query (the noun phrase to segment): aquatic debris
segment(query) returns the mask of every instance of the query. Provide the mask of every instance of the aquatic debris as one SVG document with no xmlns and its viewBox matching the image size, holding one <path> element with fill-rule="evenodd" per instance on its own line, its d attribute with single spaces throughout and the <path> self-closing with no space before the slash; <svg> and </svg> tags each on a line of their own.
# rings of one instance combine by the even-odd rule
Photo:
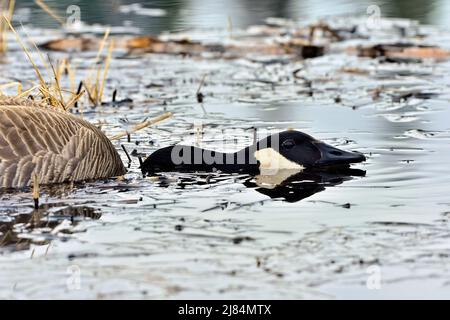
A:
<svg viewBox="0 0 450 320">
<path fill-rule="evenodd" d="M 444 60 L 450 58 L 450 51 L 434 46 L 418 45 L 411 43 L 395 43 L 391 44 L 379 44 L 367 47 L 361 46 L 354 48 L 349 48 L 348 51 L 352 52 L 356 51 L 356 54 L 361 57 L 377 58 L 378 57 L 387 57 L 395 59 L 418 59 L 420 60 L 425 59 Z"/>
<path fill-rule="evenodd" d="M 304 26 L 299 25 L 293 21 L 281 18 L 268 18 L 266 21 L 266 25 L 258 26 L 252 26 L 248 28 L 248 32 L 253 35 L 268 36 L 276 36 L 289 35 L 295 38 L 301 38 L 309 40 L 311 42 L 324 40 L 328 43 L 341 41 L 354 38 L 364 38 L 364 35 L 359 34 L 357 25 L 343 26 L 334 26 L 326 21 L 320 20 L 317 22 Z"/>
<path fill-rule="evenodd" d="M 296 39 L 294 40 L 275 42 L 269 44 L 265 43 L 254 42 L 248 41 L 225 46 L 222 55 L 224 58 L 231 59 L 237 59 L 254 55 L 266 55 L 270 56 L 289 55 L 291 58 L 306 59 L 318 57 L 323 55 L 325 51 L 324 46 L 315 45 L 311 44 L 304 40 Z"/>
<path fill-rule="evenodd" d="M 54 211 L 51 209 L 55 206 L 61 206 L 61 204 L 50 204 L 42 204 L 40 208 L 36 208 L 29 212 L 21 213 L 11 213 L 7 215 L 8 219 L 4 219 L 0 220 L 0 247 L 10 247 L 14 250 L 28 250 L 31 243 L 43 245 L 48 243 L 60 234 L 76 232 L 75 228 L 80 221 L 87 220 L 97 220 L 101 217 L 101 213 L 96 209 L 83 205 L 72 206 L 63 203 L 63 207 Z"/>
<path fill-rule="evenodd" d="M 387 113 L 385 114 L 380 114 L 380 116 L 382 116 L 390 122 L 395 123 L 404 123 L 417 121 L 421 118 L 414 114 L 408 115 L 410 114 L 401 114 Z"/>
<path fill-rule="evenodd" d="M 440 132 L 435 131 L 431 131 L 419 129 L 413 129 L 405 131 L 404 135 L 408 137 L 419 139 L 428 139 L 436 137 Z"/>
<path fill-rule="evenodd" d="M 369 75 L 370 72 L 368 70 L 360 68 L 352 67 L 343 67 L 339 69 L 340 72 L 353 74 L 358 75 L 365 76 Z"/>
<path fill-rule="evenodd" d="M 298 39 L 293 39 L 289 41 L 281 44 L 282 48 L 285 49 L 285 54 L 293 54 L 297 57 L 302 57 L 300 58 L 306 59 L 315 58 L 324 55 L 325 47 L 320 45 L 315 45 L 311 44 L 311 42 Z"/>
<path fill-rule="evenodd" d="M 319 31 L 333 40 L 338 41 L 342 41 L 345 37 L 340 34 L 344 30 L 335 29 L 331 28 L 330 25 L 322 21 L 317 22 L 319 23 L 314 24 L 309 27 L 310 28 L 309 41 L 313 41 L 314 37 L 318 32 Z M 353 33 L 357 30 L 353 27 L 350 32 Z"/>
<path fill-rule="evenodd" d="M 198 104 L 199 103 L 203 103 L 204 95 L 201 91 L 201 89 L 204 83 L 206 78 L 206 73 L 202 78 L 200 82 L 199 86 L 196 92 L 196 96 Z"/>
<path fill-rule="evenodd" d="M 290 39 L 286 41 L 272 41 L 272 43 L 267 43 L 255 41 L 234 41 L 233 44 L 226 45 L 222 44 L 205 44 L 187 39 L 162 39 L 158 37 L 150 36 L 139 36 L 137 37 L 124 37 L 116 39 L 115 48 L 125 49 L 135 53 L 140 52 L 144 53 L 175 54 L 198 56 L 208 53 L 214 56 L 222 56 L 229 59 L 238 58 L 253 53 L 257 53 L 261 55 L 292 55 L 295 57 L 306 59 L 324 55 L 325 47 L 321 45 L 315 45 L 304 39 Z M 93 37 L 71 37 L 51 40 L 40 45 L 40 47 L 48 50 L 63 51 L 69 52 L 74 51 L 89 51 L 98 49 L 100 46 L 100 39 Z"/>
<path fill-rule="evenodd" d="M 98 39 L 91 37 L 72 37 L 65 38 L 52 40 L 45 43 L 39 45 L 39 47 L 46 50 L 59 51 L 69 52 L 74 51 L 89 51 L 98 50 L 99 46 Z"/>
<path fill-rule="evenodd" d="M 367 223 L 374 225 L 387 226 L 406 227 L 430 227 L 434 226 L 432 224 L 424 223 L 411 222 L 397 221 L 373 221 Z"/>
<path fill-rule="evenodd" d="M 381 63 L 385 63 L 402 64 L 418 64 L 422 62 L 422 60 L 417 58 L 409 58 L 384 56 L 382 57 L 381 57 L 377 60 Z"/>
<path fill-rule="evenodd" d="M 435 92 L 429 92 L 418 90 L 408 90 L 403 92 L 395 93 L 395 92 L 391 94 L 392 100 L 392 102 L 398 103 L 403 102 L 411 98 L 422 99 L 426 100 L 438 96 L 439 94 Z"/>
<path fill-rule="evenodd" d="M 149 36 L 128 37 L 116 38 L 114 48 L 153 53 L 182 54 L 198 55 L 204 52 L 211 51 L 224 51 L 220 46 L 214 46 L 204 45 L 198 42 L 194 42 L 186 39 L 178 40 L 162 40 L 157 37 Z M 39 47 L 48 50 L 68 52 L 77 51 L 90 51 L 99 50 L 103 42 L 99 38 L 83 36 L 76 37 L 72 36 L 70 37 L 51 40 L 39 45 Z"/>
<path fill-rule="evenodd" d="M 125 146 L 122 144 L 121 146 L 123 150 L 127 157 L 129 164 L 130 165 L 132 161 L 132 160 L 129 153 L 128 152 Z"/>
<path fill-rule="evenodd" d="M 237 244 L 241 244 L 244 241 L 255 241 L 255 239 L 251 237 L 247 236 L 237 236 L 232 239 L 232 242 L 237 245 Z"/>
<path fill-rule="evenodd" d="M 112 101 L 110 102 L 102 102 L 102 105 L 109 105 L 118 106 L 124 104 L 132 103 L 133 101 L 132 99 L 128 98 L 120 99 L 122 100 L 117 100 L 117 90 L 116 88 L 113 92 L 112 97 Z"/>
</svg>

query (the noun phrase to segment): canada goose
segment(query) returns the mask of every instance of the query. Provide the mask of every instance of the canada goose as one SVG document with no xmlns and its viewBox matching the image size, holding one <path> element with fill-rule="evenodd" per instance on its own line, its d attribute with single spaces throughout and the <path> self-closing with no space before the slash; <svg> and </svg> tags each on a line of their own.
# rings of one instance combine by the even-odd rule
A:
<svg viewBox="0 0 450 320">
<path fill-rule="evenodd" d="M 212 171 L 216 169 L 225 172 L 262 173 L 275 173 L 283 169 L 302 171 L 306 168 L 311 168 L 337 166 L 347 166 L 352 163 L 365 161 L 365 156 L 360 153 L 344 151 L 329 145 L 299 131 L 289 130 L 266 137 L 255 144 L 234 153 L 222 153 L 191 146 L 178 145 L 162 148 L 151 154 L 142 164 L 141 169 L 144 174 L 165 171 Z"/>
<path fill-rule="evenodd" d="M 46 105 L 28 100 L 6 97 L 0 97 L 0 187 L 7 188 L 18 188 L 32 185 L 32 175 L 36 174 L 40 184 L 48 184 L 105 178 L 123 175 L 126 171 L 117 152 L 108 138 L 97 128 L 86 121 L 68 113 L 56 110 Z"/>
</svg>

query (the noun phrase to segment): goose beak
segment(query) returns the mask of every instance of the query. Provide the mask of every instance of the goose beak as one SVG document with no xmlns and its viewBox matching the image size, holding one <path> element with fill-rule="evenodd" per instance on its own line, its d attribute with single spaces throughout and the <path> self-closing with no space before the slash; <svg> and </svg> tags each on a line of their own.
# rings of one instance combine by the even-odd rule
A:
<svg viewBox="0 0 450 320">
<path fill-rule="evenodd" d="M 366 160 L 366 158 L 363 154 L 358 152 L 354 152 L 344 151 L 324 143 L 320 142 L 320 143 L 315 144 L 319 151 L 321 155 L 319 159 L 315 163 L 315 165 L 320 166 L 329 166 L 342 165 L 362 162 Z"/>
</svg>

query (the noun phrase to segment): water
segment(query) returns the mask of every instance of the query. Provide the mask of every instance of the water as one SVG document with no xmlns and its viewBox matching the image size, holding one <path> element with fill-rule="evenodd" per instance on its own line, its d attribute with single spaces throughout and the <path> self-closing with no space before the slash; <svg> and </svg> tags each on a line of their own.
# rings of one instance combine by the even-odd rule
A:
<svg viewBox="0 0 450 320">
<path fill-rule="evenodd" d="M 360 16 L 364 15 L 371 16 L 379 11 L 367 11 L 369 6 L 377 5 L 380 9 L 380 16 L 385 17 L 390 17 L 414 19 L 423 23 L 449 27 L 450 7 L 448 1 L 442 0 L 427 1 L 423 0 L 402 0 L 388 1 L 382 0 L 368 1 L 346 0 L 316 2 L 301 0 L 256 0 L 206 1 L 200 0 L 140 1 L 126 0 L 105 2 L 84 0 L 65 0 L 59 1 L 51 0 L 45 2 L 50 6 L 56 9 L 63 18 L 69 6 L 76 5 L 81 8 L 81 19 L 85 22 L 91 24 L 95 23 L 120 26 L 136 26 L 144 33 L 156 34 L 163 31 L 177 31 L 196 28 L 227 28 L 229 17 L 233 27 L 240 28 L 262 23 L 267 17 L 281 17 L 304 21 L 308 21 L 329 16 L 344 15 Z M 22 17 L 27 17 L 35 25 L 43 27 L 58 27 L 58 23 L 41 10 L 32 0 L 20 0 L 18 5 Z M 146 12 L 142 10 L 121 10 L 121 6 L 131 5 L 137 2 L 141 3 L 144 8 L 162 9 L 167 13 L 161 17 L 158 12 Z"/>
<path fill-rule="evenodd" d="M 254 126 L 261 137 L 270 132 L 294 127 L 341 148 L 363 152 L 369 160 L 353 167 L 357 172 L 341 175 L 315 176 L 280 189 L 262 189 L 254 184 L 266 180 L 243 175 L 167 173 L 158 178 L 142 178 L 137 157 L 133 156 L 125 181 L 111 180 L 43 188 L 40 210 L 34 210 L 29 190 L 1 193 L 0 229 L 2 242 L 0 250 L 0 298 L 412 298 L 448 298 L 449 273 L 450 199 L 448 192 L 450 174 L 448 86 L 450 62 L 397 64 L 349 55 L 339 49 L 345 43 L 334 46 L 325 56 L 304 61 L 256 55 L 227 59 L 145 54 L 126 55 L 120 51 L 115 52 L 105 93 L 108 98 L 116 88 L 119 99 L 132 98 L 133 102 L 115 106 L 107 105 L 85 113 L 84 117 L 94 123 L 101 122 L 108 137 L 123 130 L 124 117 L 133 124 L 166 111 L 174 112 L 173 119 L 135 133 L 129 143 L 123 139 L 115 144 L 126 164 L 127 160 L 120 143 L 132 154 L 147 154 L 161 147 L 180 142 L 195 142 L 195 127 L 202 123 L 204 131 L 203 144 L 210 148 L 236 150 L 252 143 Z M 1 65 L 2 83 L 18 78 L 23 81 L 36 79 L 17 43 L 12 42 L 5 63 Z M 227 30 L 188 31 L 190 37 L 225 40 Z M 171 27 L 161 25 L 162 30 L 214 26 L 188 23 L 192 16 L 181 14 Z M 86 52 L 70 54 L 83 74 L 96 53 Z M 445 45 L 450 35 L 425 28 L 427 43 Z M 435 94 L 403 100 L 394 98 L 402 92 L 412 89 Z M 49 37 L 49 32 L 37 28 L 27 31 L 38 43 Z M 381 277 L 381 289 L 373 289 L 365 283 L 374 274 Z M 205 74 L 203 106 L 196 102 L 196 92 Z M 312 86 L 293 76 L 293 71 L 299 68 Z M 374 31 L 372 41 L 383 39 L 385 30 Z M 345 72 L 348 67 L 360 68 L 368 75 Z M 50 52 L 51 59 L 66 57 L 65 53 Z M 192 4 L 198 17 L 206 7 Z M 380 97 L 373 99 L 373 90 L 383 87 Z M 395 32 L 387 27 L 388 38 L 395 40 Z M 287 10 L 299 16 L 302 11 Z M 102 11 L 101 17 L 112 17 Z"/>
</svg>

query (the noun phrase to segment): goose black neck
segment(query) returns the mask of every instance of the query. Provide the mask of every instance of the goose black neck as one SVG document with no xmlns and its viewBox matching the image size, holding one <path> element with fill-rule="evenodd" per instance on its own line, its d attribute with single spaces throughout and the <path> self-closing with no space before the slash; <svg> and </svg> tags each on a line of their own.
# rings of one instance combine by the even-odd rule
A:
<svg viewBox="0 0 450 320">
<path fill-rule="evenodd" d="M 210 171 L 219 170 L 225 172 L 244 172 L 249 173 L 254 172 L 258 172 L 258 164 L 253 154 L 257 146 L 251 146 L 234 153 L 223 153 L 191 146 L 177 145 L 160 149 L 156 151 L 147 158 L 142 165 L 141 169 L 144 174 L 163 171 Z"/>
</svg>

